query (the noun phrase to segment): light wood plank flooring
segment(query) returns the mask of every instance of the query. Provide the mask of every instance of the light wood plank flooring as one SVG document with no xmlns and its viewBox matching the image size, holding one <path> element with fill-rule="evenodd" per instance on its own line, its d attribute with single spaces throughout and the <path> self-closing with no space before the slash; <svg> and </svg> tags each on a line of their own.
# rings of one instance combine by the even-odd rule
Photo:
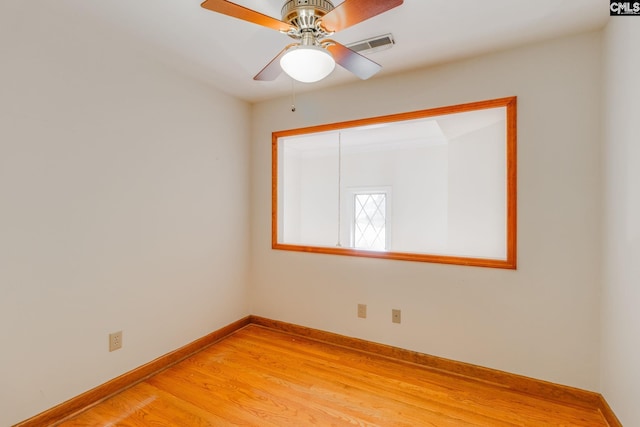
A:
<svg viewBox="0 0 640 427">
<path fill-rule="evenodd" d="M 197 354 L 101 403 L 58 426 L 182 426 L 186 427 L 209 426 L 412 426 L 608 426 L 599 411 L 563 405 L 505 389 L 483 382 L 284 333 L 255 325 L 249 325 Z"/>
</svg>

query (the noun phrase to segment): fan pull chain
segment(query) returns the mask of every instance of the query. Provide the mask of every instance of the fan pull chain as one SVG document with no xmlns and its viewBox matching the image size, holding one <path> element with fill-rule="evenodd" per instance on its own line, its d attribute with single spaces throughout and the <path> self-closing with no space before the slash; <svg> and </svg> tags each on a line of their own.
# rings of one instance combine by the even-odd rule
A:
<svg viewBox="0 0 640 427">
<path fill-rule="evenodd" d="M 295 105 L 296 101 L 295 96 L 295 91 L 294 80 L 292 77 L 291 82 L 291 89 L 292 93 L 291 98 L 291 111 L 294 112 L 296 111 L 296 107 Z"/>
</svg>

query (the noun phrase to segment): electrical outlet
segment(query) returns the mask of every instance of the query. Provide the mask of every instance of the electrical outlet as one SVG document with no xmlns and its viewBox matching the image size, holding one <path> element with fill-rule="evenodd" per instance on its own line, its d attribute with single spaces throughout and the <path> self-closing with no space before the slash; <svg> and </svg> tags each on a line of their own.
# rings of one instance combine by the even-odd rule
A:
<svg viewBox="0 0 640 427">
<path fill-rule="evenodd" d="M 399 309 L 392 309 L 392 322 L 400 324 L 401 322 L 401 310 Z"/>
<path fill-rule="evenodd" d="M 367 308 L 366 304 L 358 304 L 358 309 L 357 314 L 359 318 L 366 318 L 367 316 Z"/>
<path fill-rule="evenodd" d="M 111 352 L 119 349 L 122 348 L 122 331 L 120 331 L 109 334 L 109 351 Z"/>
</svg>

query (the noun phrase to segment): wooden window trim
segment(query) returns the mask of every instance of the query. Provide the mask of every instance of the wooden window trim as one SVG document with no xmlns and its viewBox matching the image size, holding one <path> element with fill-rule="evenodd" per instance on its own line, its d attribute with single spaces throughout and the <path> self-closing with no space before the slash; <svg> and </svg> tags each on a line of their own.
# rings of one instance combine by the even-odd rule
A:
<svg viewBox="0 0 640 427">
<path fill-rule="evenodd" d="M 272 132 L 272 249 L 314 253 L 425 262 L 506 269 L 516 269 L 517 247 L 517 96 L 490 100 L 389 115 L 281 131 Z M 278 172 L 277 168 L 278 150 L 278 139 L 284 137 L 339 130 L 347 128 L 410 120 L 501 107 L 506 107 L 506 155 L 507 189 L 506 200 L 507 208 L 506 223 L 507 231 L 506 236 L 507 244 L 506 259 L 477 258 L 400 252 L 382 252 L 348 248 L 297 245 L 278 243 Z"/>
</svg>

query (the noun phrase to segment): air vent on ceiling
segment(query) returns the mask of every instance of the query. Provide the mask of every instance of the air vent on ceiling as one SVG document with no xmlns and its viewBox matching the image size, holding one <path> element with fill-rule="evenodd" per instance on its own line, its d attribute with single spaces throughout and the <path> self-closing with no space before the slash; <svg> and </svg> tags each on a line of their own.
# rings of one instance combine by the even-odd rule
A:
<svg viewBox="0 0 640 427">
<path fill-rule="evenodd" d="M 366 54 L 375 52 L 391 48 L 395 42 L 393 38 L 392 34 L 384 34 L 386 35 L 379 36 L 372 38 L 356 42 L 346 45 L 350 49 L 361 54 Z"/>
</svg>

